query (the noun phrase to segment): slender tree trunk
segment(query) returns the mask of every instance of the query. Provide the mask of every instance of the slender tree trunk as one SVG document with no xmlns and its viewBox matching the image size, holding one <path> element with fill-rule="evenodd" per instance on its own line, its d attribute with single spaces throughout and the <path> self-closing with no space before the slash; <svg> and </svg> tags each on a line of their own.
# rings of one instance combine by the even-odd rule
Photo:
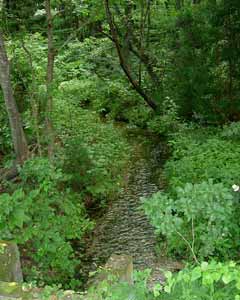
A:
<svg viewBox="0 0 240 300">
<path fill-rule="evenodd" d="M 34 129 L 36 136 L 36 140 L 38 153 L 41 157 L 42 156 L 41 141 L 40 137 L 39 120 L 39 104 L 36 98 L 35 92 L 36 88 L 35 72 L 34 70 L 33 61 L 31 53 L 26 46 L 24 42 L 24 40 L 22 40 L 21 43 L 22 43 L 22 47 L 26 54 L 28 58 L 30 67 L 31 69 L 31 79 L 32 83 L 29 95 L 30 97 L 30 101 L 32 110 L 34 125 Z"/>
<path fill-rule="evenodd" d="M 156 86 L 158 87 L 161 83 L 160 84 L 160 79 L 154 69 L 154 65 L 158 64 L 157 63 L 155 59 L 151 58 L 145 53 L 144 54 L 143 50 L 141 54 L 138 49 L 132 45 L 131 41 L 128 42 L 129 50 L 137 59 L 141 61 L 142 65 L 143 63 L 151 79 L 155 85 Z M 112 36 L 105 32 L 101 29 L 101 33 L 108 37 L 113 43 L 114 41 L 112 37 Z M 123 48 L 123 45 L 119 43 L 120 47 Z"/>
<path fill-rule="evenodd" d="M 52 119 L 51 115 L 52 115 L 53 106 L 52 87 L 53 83 L 54 65 L 55 52 L 53 42 L 53 20 L 51 12 L 51 0 L 46 0 L 45 2 L 45 6 L 47 18 L 47 25 L 48 47 L 48 54 L 47 73 L 46 80 L 47 94 L 46 115 L 46 127 L 47 131 L 48 147 L 48 154 L 50 158 L 51 158 L 53 154 L 54 142 L 54 133 Z"/>
<path fill-rule="evenodd" d="M 143 49 L 144 30 L 145 24 L 145 17 L 144 12 L 145 6 L 143 1 L 141 4 L 141 16 L 140 31 L 139 48 L 140 55 L 142 55 L 144 50 Z M 138 81 L 140 86 L 141 86 L 142 80 L 142 62 L 140 59 L 138 74 Z"/>
<path fill-rule="evenodd" d="M 106 14 L 110 29 L 112 37 L 112 39 L 114 43 L 115 44 L 119 59 L 120 64 L 129 81 L 138 94 L 142 97 L 145 101 L 153 110 L 157 110 L 157 106 L 155 102 L 141 87 L 138 82 L 138 81 L 133 78 L 131 71 L 129 66 L 125 60 L 122 50 L 122 48 L 118 38 L 118 35 L 114 22 L 110 9 L 109 4 L 109 0 L 104 0 Z"/>
<path fill-rule="evenodd" d="M 22 164 L 27 159 L 28 153 L 28 148 L 25 135 L 23 130 L 21 118 L 14 98 L 13 93 L 12 87 L 10 79 L 10 66 L 6 51 L 3 36 L 3 34 L 0 30 L 0 82 L 2 89 L 9 120 L 14 148 L 15 151 L 17 164 Z"/>
<path fill-rule="evenodd" d="M 179 10 L 182 8 L 182 0 L 176 0 L 176 9 Z"/>
<path fill-rule="evenodd" d="M 130 55 L 129 48 L 129 44 L 131 40 L 132 34 L 133 23 L 132 20 L 132 2 L 128 1 L 125 10 L 125 18 L 126 18 L 125 22 L 126 32 L 124 37 L 123 40 L 122 44 L 123 48 L 123 54 L 125 58 L 125 61 L 128 63 Z"/>
</svg>

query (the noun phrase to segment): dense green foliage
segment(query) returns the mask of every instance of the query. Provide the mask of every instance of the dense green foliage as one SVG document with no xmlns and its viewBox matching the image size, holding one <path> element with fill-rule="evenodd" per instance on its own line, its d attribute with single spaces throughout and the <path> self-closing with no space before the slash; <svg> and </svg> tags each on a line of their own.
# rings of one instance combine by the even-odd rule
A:
<svg viewBox="0 0 240 300">
<path fill-rule="evenodd" d="M 195 260 L 200 259 L 207 258 L 211 256 L 219 257 L 232 258 L 238 254 L 239 245 L 237 241 L 239 240 L 239 210 L 238 199 L 234 198 L 230 189 L 225 187 L 222 183 L 213 184 L 213 181 L 196 184 L 187 183 L 183 188 L 179 187 L 175 188 L 176 197 L 172 197 L 164 193 L 160 192 L 154 195 L 149 202 L 147 200 L 144 206 L 146 213 L 150 216 L 152 224 L 156 227 L 156 232 L 166 237 L 168 244 L 168 250 L 179 256 L 193 256 Z"/>
<path fill-rule="evenodd" d="M 166 165 L 165 174 L 169 180 L 170 187 L 183 186 L 188 182 L 197 183 L 211 179 L 215 182 L 222 182 L 229 187 L 236 182 L 238 182 L 239 175 L 238 174 L 238 158 L 240 149 L 240 145 L 237 141 L 231 140 L 223 140 L 219 137 L 211 135 L 209 136 L 205 135 L 205 138 L 201 140 L 195 131 L 195 138 L 191 139 L 191 137 L 185 136 L 179 136 L 174 140 L 173 151 L 173 157 Z"/>
<path fill-rule="evenodd" d="M 159 299 L 165 300 L 169 299 L 181 299 L 185 300 L 196 299 L 211 299 L 215 300 L 232 299 L 239 299 L 239 288 L 240 290 L 239 281 L 239 266 L 232 262 L 224 264 L 213 261 L 210 263 L 202 262 L 201 265 L 194 268 L 188 268 L 179 272 L 177 275 L 173 276 L 171 273 L 167 273 L 168 282 L 164 289 L 165 292 L 159 296 Z"/>
<path fill-rule="evenodd" d="M 97 289 L 93 289 L 93 294 L 90 294 L 93 300 L 97 299 L 112 300 L 132 299 L 135 300 L 141 299 L 146 300 L 172 300 L 176 299 L 189 300 L 195 299 L 204 300 L 209 299 L 214 300 L 235 299 L 239 299 L 240 283 L 239 279 L 240 271 L 239 267 L 233 262 L 225 263 L 225 264 L 212 261 L 210 263 L 202 262 L 198 267 L 188 267 L 176 274 L 169 272 L 165 272 L 166 281 L 166 285 L 157 284 L 151 292 L 146 285 L 149 274 L 149 270 L 142 272 L 135 273 L 135 283 L 134 287 L 125 283 L 119 283 L 112 277 L 102 283 Z"/>
<path fill-rule="evenodd" d="M 153 299 L 150 297 L 150 293 L 147 287 L 147 281 L 149 277 L 151 270 L 147 270 L 141 271 L 136 271 L 134 274 L 134 286 L 126 282 L 119 282 L 118 277 L 110 273 L 105 280 L 104 280 L 97 285 L 90 288 L 88 292 L 88 296 L 93 300 L 109 300 L 116 299 L 114 300 L 129 299 L 144 299 L 148 300 Z"/>
<path fill-rule="evenodd" d="M 51 282 L 67 281 L 74 276 L 76 266 L 79 265 L 79 259 L 75 254 L 71 244 L 71 240 L 81 239 L 83 235 L 93 227 L 93 223 L 88 218 L 80 195 L 70 190 L 66 185 L 68 178 L 61 170 L 50 165 L 47 159 L 32 159 L 27 162 L 22 169 L 20 174 L 22 181 L 21 185 L 10 195 L 5 193 L 0 196 L 1 208 L 1 222 L 0 226 L 2 239 L 12 239 L 17 241 L 27 255 L 26 259 L 34 262 L 34 268 L 27 270 L 28 277 L 32 280 L 36 279 Z"/>
<path fill-rule="evenodd" d="M 16 148 L 9 111 L 1 77 L 0 112 L 0 174 L 13 167 L 16 175 L 0 177 L 0 239 L 15 240 L 20 246 L 25 279 L 44 284 L 61 284 L 66 288 L 78 288 L 81 284 L 81 264 L 84 254 L 78 249 L 83 249 L 94 228 L 95 220 L 118 195 L 126 182 L 127 174 L 134 152 L 127 130 L 135 128 L 145 130 L 148 134 L 167 139 L 170 155 L 160 176 L 166 183 L 165 189 L 144 200 L 143 208 L 156 230 L 159 240 L 158 249 L 165 247 L 167 254 L 194 264 L 175 275 L 166 272 L 167 283 L 164 287 L 157 285 L 151 293 L 147 287 L 148 270 L 137 273 L 134 287 L 118 282 L 113 277 L 91 292 L 100 299 L 123 300 L 130 298 L 139 300 L 152 299 L 239 299 L 239 266 L 227 260 L 239 260 L 240 221 L 239 197 L 240 109 L 240 0 L 154 0 L 134 1 L 106 0 L 72 1 L 60 0 L 16 1 L 2 0 L 0 4 L 0 30 L 3 34 L 10 63 L 10 81 L 28 147 L 25 161 L 15 168 Z M 224 262 L 217 264 L 212 258 Z M 50 4 L 50 14 L 46 9 Z"/>
<path fill-rule="evenodd" d="M 239 154 L 238 129 L 238 123 L 233 123 L 229 126 L 224 126 L 223 130 L 210 128 L 200 129 L 190 127 L 180 131 L 169 139 L 169 144 L 172 150 L 171 159 L 165 164 L 164 175 L 168 183 L 167 192 L 160 192 L 152 196 L 151 201 L 145 201 L 144 208 L 151 221 L 156 228 L 157 232 L 166 238 L 168 245 L 168 251 L 172 252 L 177 255 L 187 258 L 187 254 L 196 260 L 213 256 L 225 259 L 238 257 L 239 223 L 239 194 L 233 191 L 231 186 L 238 183 L 238 158 Z"/>
<path fill-rule="evenodd" d="M 71 183 L 72 187 L 80 192 L 87 192 L 91 194 L 95 200 L 101 201 L 105 201 L 107 197 L 113 197 L 114 192 L 117 192 L 121 186 L 126 162 L 130 157 L 131 151 L 130 146 L 124 135 L 124 130 L 117 127 L 110 121 L 101 122 L 96 112 L 92 112 L 87 110 L 82 109 L 76 101 L 72 100 L 70 95 L 60 92 L 56 100 L 56 110 L 54 118 L 55 126 L 64 149 L 63 158 L 63 168 L 71 177 Z M 65 97 L 68 97 L 66 102 Z"/>
<path fill-rule="evenodd" d="M 4 194 L 0 195 L 2 205 L 1 216 L 1 238 L 6 239 L 14 239 L 21 245 L 35 267 L 31 272 L 27 263 L 26 273 L 31 280 L 35 279 L 50 283 L 62 282 L 66 285 L 74 279 L 74 275 L 79 268 L 81 257 L 75 255 L 71 242 L 78 241 L 93 227 L 93 223 L 89 221 L 85 206 L 89 209 L 95 209 L 100 206 L 105 206 L 109 199 L 113 199 L 122 186 L 125 164 L 130 155 L 130 148 L 125 139 L 121 129 L 116 129 L 111 122 L 103 123 L 97 122 L 98 117 L 93 113 L 85 111 L 80 108 L 73 107 L 74 118 L 69 127 L 68 108 L 71 103 L 62 103 L 58 105 L 58 113 L 66 117 L 55 121 L 59 129 L 59 137 L 64 147 L 57 151 L 54 165 L 46 158 L 35 158 L 26 162 L 20 172 L 22 182 L 12 194 Z M 63 110 L 67 105 L 67 110 Z M 123 152 L 129 149 L 127 153 Z M 11 190 L 15 189 L 14 185 Z"/>
</svg>

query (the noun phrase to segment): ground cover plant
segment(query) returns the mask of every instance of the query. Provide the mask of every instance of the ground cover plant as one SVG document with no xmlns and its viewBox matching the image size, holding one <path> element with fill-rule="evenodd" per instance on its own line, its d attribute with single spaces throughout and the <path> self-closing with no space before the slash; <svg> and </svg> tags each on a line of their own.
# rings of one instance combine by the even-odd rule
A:
<svg viewBox="0 0 240 300">
<path fill-rule="evenodd" d="M 219 299 L 239 299 L 239 267 L 234 262 L 226 263 L 218 263 L 213 261 L 209 263 L 203 261 L 201 265 L 194 268 L 187 268 L 176 275 L 169 273 L 165 274 L 168 278 L 167 284 L 164 288 L 164 293 L 158 297 L 160 299 L 181 299 L 185 300 L 196 299 L 211 299 L 215 300 Z"/>
<path fill-rule="evenodd" d="M 167 300 L 180 299 L 185 300 L 196 299 L 200 299 L 204 300 L 209 299 L 214 300 L 235 299 L 239 299 L 239 292 L 240 288 L 239 283 L 239 274 L 240 270 L 238 265 L 233 262 L 223 263 L 219 263 L 215 261 L 207 262 L 203 261 L 200 266 L 192 267 L 188 267 L 176 274 L 169 272 L 165 272 L 166 282 L 164 285 L 158 284 L 150 291 L 147 286 L 147 282 L 151 270 L 147 270 L 135 273 L 135 282 L 134 286 L 124 283 L 119 282 L 114 276 L 109 276 L 109 278 L 100 284 L 98 288 L 93 288 L 90 292 L 90 297 L 95 300 L 96 299 L 113 300 L 130 299 L 135 300 L 139 299 L 154 300 Z"/>
<path fill-rule="evenodd" d="M 229 187 L 236 182 L 238 182 L 238 163 L 239 143 L 234 139 L 227 139 L 223 138 L 214 131 L 209 135 L 198 135 L 196 131 L 196 137 L 192 139 L 191 135 L 179 135 L 171 142 L 173 149 L 173 158 L 165 165 L 165 174 L 168 179 L 169 177 L 169 187 L 182 186 L 188 182 L 197 183 L 211 179 L 215 182 L 221 182 Z"/>
</svg>

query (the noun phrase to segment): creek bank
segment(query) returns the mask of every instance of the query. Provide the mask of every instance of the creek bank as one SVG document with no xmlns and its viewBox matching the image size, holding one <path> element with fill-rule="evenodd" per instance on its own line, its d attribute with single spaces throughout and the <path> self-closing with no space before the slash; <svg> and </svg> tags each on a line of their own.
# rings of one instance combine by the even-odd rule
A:
<svg viewBox="0 0 240 300">
<path fill-rule="evenodd" d="M 181 268 L 177 262 L 173 262 L 165 257 L 159 256 L 156 252 L 157 241 L 153 229 L 141 208 L 141 197 L 148 197 L 163 187 L 161 182 L 159 182 L 159 171 L 163 165 L 164 159 L 163 155 L 166 151 L 161 148 L 161 143 L 153 141 L 137 138 L 132 134 L 132 141 L 134 148 L 134 152 L 127 176 L 127 181 L 118 198 L 114 201 L 112 201 L 104 214 L 98 221 L 91 242 L 87 251 L 86 260 L 83 265 L 85 276 L 91 271 L 95 271 L 100 266 L 104 266 L 111 255 L 133 257 L 133 267 L 128 263 L 129 272 L 128 277 L 131 273 L 133 268 L 137 270 L 152 269 L 152 272 L 149 284 L 150 287 L 159 282 L 163 282 L 164 278 L 162 269 L 174 271 Z M 0 299 L 39 299 L 42 290 L 38 289 L 25 290 L 21 284 L 2 282 L 3 295 Z M 86 295 L 77 294 L 71 291 L 65 291 L 60 298 L 56 297 L 52 299 L 81 299 L 87 300 Z M 11 298 L 11 292 L 13 296 L 15 297 Z"/>
</svg>

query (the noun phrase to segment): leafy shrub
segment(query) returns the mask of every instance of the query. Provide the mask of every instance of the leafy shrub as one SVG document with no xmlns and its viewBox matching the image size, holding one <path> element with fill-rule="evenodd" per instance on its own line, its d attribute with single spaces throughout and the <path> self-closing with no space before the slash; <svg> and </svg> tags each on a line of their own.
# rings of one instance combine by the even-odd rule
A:
<svg viewBox="0 0 240 300">
<path fill-rule="evenodd" d="M 93 78 L 89 79 L 90 78 L 84 78 L 80 80 L 75 78 L 70 80 L 61 82 L 59 86 L 59 90 L 61 91 L 63 97 L 67 97 L 69 100 L 69 97 L 72 101 L 76 101 L 79 105 L 83 107 L 89 105 L 89 101 L 90 102 L 96 97 L 97 87 L 97 78 Z"/>
<path fill-rule="evenodd" d="M 230 187 L 233 183 L 238 182 L 239 176 L 239 172 L 238 168 L 240 145 L 229 141 L 220 140 L 222 139 L 215 137 L 208 138 L 205 134 L 205 141 L 197 140 L 182 136 L 183 141 L 174 145 L 173 156 L 171 160 L 166 163 L 165 168 L 165 175 L 169 181 L 169 187 L 184 186 L 187 182 L 198 183 L 211 179 L 215 182 L 221 182 Z"/>
<path fill-rule="evenodd" d="M 159 283 L 154 286 L 153 290 L 149 290 L 147 286 L 147 280 L 151 270 L 147 270 L 139 272 L 135 272 L 134 276 L 135 278 L 134 285 L 129 285 L 128 283 L 120 282 L 113 276 L 109 276 L 108 280 L 103 281 L 96 287 L 91 289 L 88 294 L 91 300 L 158 300 L 177 300 L 175 299 L 190 300 L 194 299 L 201 300 L 207 300 L 205 299 L 218 300 L 232 299 L 239 300 L 240 298 L 240 266 L 233 262 L 224 263 L 213 261 L 209 263 L 203 261 L 200 266 L 192 267 L 187 267 L 178 273 L 174 274 L 168 271 L 164 272 L 166 279 L 166 283 L 163 285 Z"/>
<path fill-rule="evenodd" d="M 89 156 L 88 149 L 83 144 L 80 138 L 74 137 L 76 138 L 70 138 L 65 141 L 64 148 L 64 154 L 63 165 L 62 163 L 64 173 L 69 175 L 69 182 L 74 190 L 81 192 L 88 188 L 91 183 L 92 179 L 92 172 L 91 172 L 94 167 L 93 163 Z"/>
<path fill-rule="evenodd" d="M 70 278 L 74 277 L 76 269 L 80 262 L 76 256 L 71 244 L 71 240 L 80 240 L 85 233 L 92 228 L 93 224 L 87 218 L 82 200 L 79 194 L 73 193 L 70 189 L 66 189 L 63 185 L 68 178 L 63 174 L 61 170 L 51 166 L 47 159 L 33 159 L 26 162 L 21 171 L 22 185 L 12 194 L 4 194 L 0 195 L 1 210 L 0 215 L 0 234 L 2 239 L 14 239 L 22 246 L 23 254 L 27 251 L 28 256 L 35 266 L 32 270 L 28 269 L 26 273 L 31 280 L 35 279 L 50 283 L 61 282 L 66 285 L 70 282 Z"/>
<path fill-rule="evenodd" d="M 96 287 L 91 288 L 88 292 L 88 298 L 92 300 L 174 300 L 178 299 L 185 300 L 205 300 L 209 299 L 214 300 L 220 300 L 231 299 L 240 300 L 240 266 L 233 262 L 224 263 L 212 261 L 210 263 L 204 262 L 195 267 L 188 266 L 176 274 L 174 274 L 168 271 L 163 271 L 167 282 L 163 285 L 159 283 L 154 286 L 153 290 L 149 290 L 147 286 L 147 280 L 151 270 L 148 270 L 134 273 L 135 280 L 134 285 L 130 285 L 127 283 L 119 282 L 117 278 L 112 275 L 109 275 L 108 279 L 103 281 Z M 49 299 L 50 297 L 59 296 L 59 299 L 65 298 L 63 292 L 56 287 L 46 287 L 42 292 L 43 299 Z M 78 294 L 76 298 L 85 300 L 87 296 Z"/>
<path fill-rule="evenodd" d="M 207 142 L 209 139 L 214 138 L 219 135 L 219 131 L 217 128 L 211 127 L 202 127 L 198 125 L 195 123 L 182 123 L 179 129 L 179 131 L 175 132 L 172 133 L 168 138 L 168 143 L 171 148 L 172 155 L 171 156 L 170 160 L 177 160 L 182 158 L 190 154 L 192 149 L 193 148 L 198 147 L 203 144 Z"/>
<path fill-rule="evenodd" d="M 113 55 L 113 44 L 106 38 L 92 38 L 87 38 L 82 42 L 76 41 L 68 44 L 68 48 L 57 57 L 56 65 L 59 75 L 59 91 L 62 95 L 61 97 L 73 100 L 81 106 L 93 109 L 100 115 L 113 119 L 123 121 L 127 121 L 142 127 L 146 126 L 146 122 L 151 116 L 151 111 L 133 89 L 129 88 L 129 84 L 121 70 L 117 57 Z"/>
<path fill-rule="evenodd" d="M 221 134 L 222 137 L 228 139 L 238 140 L 239 142 L 240 136 L 240 122 L 232 122 L 231 124 L 227 125 L 224 126 L 222 131 Z"/>
<path fill-rule="evenodd" d="M 210 300 L 240 299 L 240 266 L 233 262 L 223 263 L 213 261 L 209 263 L 203 262 L 198 267 L 182 269 L 176 276 L 169 272 L 166 273 L 167 283 L 163 288 L 159 285 L 154 289 L 156 290 L 155 294 L 159 300 L 173 300 L 177 299 L 188 300 L 196 299 L 201 300 L 212 299 Z M 160 289 L 157 293 L 157 287 Z"/>
<path fill-rule="evenodd" d="M 89 289 L 88 295 L 90 299 L 95 300 L 125 300 L 129 299 L 134 300 L 148 300 L 152 299 L 151 294 L 147 286 L 147 281 L 149 277 L 151 270 L 147 269 L 143 271 L 138 271 L 134 272 L 134 285 L 130 285 L 129 283 L 125 282 L 119 282 L 118 277 L 111 274 L 108 275 L 107 279 L 104 280 L 97 285 Z"/>
<path fill-rule="evenodd" d="M 85 191 L 91 194 L 95 200 L 104 204 L 107 198 L 111 198 L 117 192 L 121 186 L 126 165 L 131 154 L 131 149 L 124 135 L 124 131 L 120 128 L 116 128 L 112 122 L 101 122 L 97 113 L 89 111 L 80 107 L 75 103 L 70 101 L 66 104 L 66 100 L 59 97 L 56 99 L 57 105 L 55 119 L 55 126 L 64 148 L 64 150 L 60 157 L 63 162 L 63 171 L 71 176 L 71 182 L 76 186 L 82 187 L 82 191 Z"/>
<path fill-rule="evenodd" d="M 177 111 L 178 109 L 174 101 L 168 97 L 162 102 L 161 107 L 161 114 L 159 115 L 154 116 L 154 118 L 148 121 L 148 125 L 149 129 L 158 134 L 165 135 L 167 135 L 177 131 L 180 125 L 180 121 L 178 117 L 178 113 Z"/>
<path fill-rule="evenodd" d="M 197 184 L 188 183 L 182 188 L 178 186 L 175 190 L 176 198 L 172 197 L 162 192 L 155 193 L 150 199 L 144 201 L 144 209 L 152 224 L 156 228 L 156 232 L 166 238 L 168 245 L 168 249 L 175 254 L 186 257 L 186 253 L 190 253 L 196 261 L 200 258 L 206 258 L 215 255 L 226 257 L 233 257 L 237 254 L 239 246 L 239 233 L 238 229 L 239 225 L 239 212 L 238 203 L 234 198 L 231 191 L 225 187 L 222 183 L 214 183 L 210 181 Z"/>
</svg>

